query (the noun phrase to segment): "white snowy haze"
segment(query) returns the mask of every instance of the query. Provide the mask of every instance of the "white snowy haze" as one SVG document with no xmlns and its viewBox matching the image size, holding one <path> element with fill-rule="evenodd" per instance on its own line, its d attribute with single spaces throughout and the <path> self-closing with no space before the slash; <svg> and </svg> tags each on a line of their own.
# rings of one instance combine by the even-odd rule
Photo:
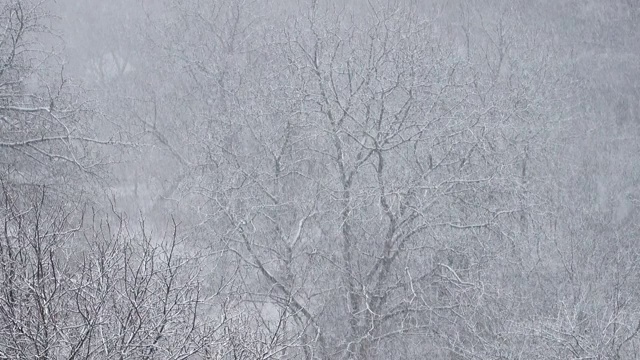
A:
<svg viewBox="0 0 640 360">
<path fill-rule="evenodd" d="M 0 0 L 0 359 L 448 359 L 637 359 L 640 353 L 640 5 L 636 0 L 48 0 Z"/>
</svg>

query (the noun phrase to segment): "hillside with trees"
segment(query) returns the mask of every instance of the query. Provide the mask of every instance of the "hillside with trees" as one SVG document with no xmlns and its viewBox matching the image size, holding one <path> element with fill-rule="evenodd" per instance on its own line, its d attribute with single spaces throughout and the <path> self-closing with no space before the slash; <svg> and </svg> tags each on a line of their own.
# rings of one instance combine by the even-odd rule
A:
<svg viewBox="0 0 640 360">
<path fill-rule="evenodd" d="M 584 1 L 429 0 L 425 1 L 159 0 L 0 0 L 0 359 L 637 359 L 640 351 L 640 140 L 640 3 L 632 0 Z"/>
</svg>

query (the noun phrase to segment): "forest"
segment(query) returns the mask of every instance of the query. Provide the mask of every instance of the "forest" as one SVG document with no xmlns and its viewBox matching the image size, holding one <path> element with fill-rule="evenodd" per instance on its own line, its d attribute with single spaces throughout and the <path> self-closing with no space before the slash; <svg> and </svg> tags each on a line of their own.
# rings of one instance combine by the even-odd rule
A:
<svg viewBox="0 0 640 360">
<path fill-rule="evenodd" d="M 640 0 L 0 0 L 0 359 L 221 359 L 433 359 L 437 360 L 490 359 L 639 359 L 640 345 Z"/>
</svg>

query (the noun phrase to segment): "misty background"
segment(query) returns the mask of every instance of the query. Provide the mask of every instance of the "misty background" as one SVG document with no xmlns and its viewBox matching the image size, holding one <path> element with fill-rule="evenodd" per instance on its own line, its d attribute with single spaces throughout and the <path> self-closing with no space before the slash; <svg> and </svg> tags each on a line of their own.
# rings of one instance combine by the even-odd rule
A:
<svg viewBox="0 0 640 360">
<path fill-rule="evenodd" d="M 636 0 L 395 0 L 206 0 L 0 0 L 0 359 L 637 359 L 640 349 L 640 3 Z"/>
</svg>

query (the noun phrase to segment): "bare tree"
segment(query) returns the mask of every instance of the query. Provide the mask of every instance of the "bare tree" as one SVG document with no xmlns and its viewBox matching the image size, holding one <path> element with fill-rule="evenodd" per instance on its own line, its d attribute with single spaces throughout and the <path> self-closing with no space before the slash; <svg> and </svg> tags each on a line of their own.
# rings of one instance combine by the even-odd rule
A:
<svg viewBox="0 0 640 360">
<path fill-rule="evenodd" d="M 62 183 L 70 181 L 61 172 L 65 165 L 79 168 L 86 172 L 95 172 L 101 163 L 93 145 L 112 143 L 113 139 L 99 140 L 91 136 L 86 118 L 90 116 L 82 102 L 78 89 L 65 78 L 61 59 L 58 53 L 49 50 L 48 39 L 56 39 L 47 26 L 44 5 L 40 2 L 18 1 L 3 2 L 0 17 L 3 31 L 0 35 L 0 78 L 1 100 L 0 111 L 2 120 L 0 124 L 3 178 L 19 182 L 37 182 L 46 178 L 49 183 L 56 181 Z"/>
<path fill-rule="evenodd" d="M 201 356 L 207 351 L 219 351 L 226 341 L 222 329 L 227 320 L 220 308 L 225 303 L 216 301 L 215 295 L 223 289 L 207 294 L 203 291 L 199 275 L 200 257 L 189 253 L 184 239 L 178 234 L 178 224 L 172 224 L 166 238 L 153 239 L 141 223 L 139 231 L 132 231 L 125 219 L 116 217 L 116 221 L 103 220 L 106 214 L 93 213 L 86 217 L 71 206 L 62 206 L 43 188 L 34 189 L 31 197 L 16 197 L 10 188 L 4 185 L 2 204 L 3 234 L 0 249 L 0 279 L 2 283 L 0 310 L 0 358 L 75 359 L 128 358 L 155 359 L 183 359 Z M 83 218 L 90 226 L 82 226 Z"/>
<path fill-rule="evenodd" d="M 499 316 L 502 286 L 493 271 L 518 252 L 509 234 L 513 224 L 522 224 L 522 182 L 527 173 L 527 147 L 545 126 L 530 124 L 543 110 L 534 91 L 544 92 L 549 83 L 515 77 L 521 67 L 540 65 L 518 51 L 499 18 L 495 29 L 485 30 L 485 46 L 470 60 L 459 54 L 458 42 L 450 42 L 437 27 L 410 7 L 387 4 L 359 4 L 339 9 L 312 6 L 265 49 L 268 54 L 256 53 L 265 61 L 256 73 L 259 80 L 238 96 L 242 126 L 233 144 L 219 158 L 229 159 L 226 173 L 235 174 L 236 182 L 228 188 L 203 189 L 211 207 L 209 220 L 243 262 L 261 275 L 249 285 L 256 301 L 265 301 L 299 318 L 287 331 L 298 336 L 307 357 L 367 358 L 388 356 L 414 337 L 427 337 L 432 341 L 405 357 L 450 354 L 461 357 L 488 356 L 503 351 L 497 343 L 505 330 L 504 315 Z M 486 63 L 477 66 L 476 56 Z"/>
</svg>

